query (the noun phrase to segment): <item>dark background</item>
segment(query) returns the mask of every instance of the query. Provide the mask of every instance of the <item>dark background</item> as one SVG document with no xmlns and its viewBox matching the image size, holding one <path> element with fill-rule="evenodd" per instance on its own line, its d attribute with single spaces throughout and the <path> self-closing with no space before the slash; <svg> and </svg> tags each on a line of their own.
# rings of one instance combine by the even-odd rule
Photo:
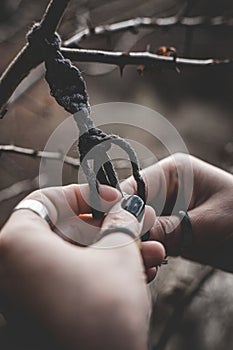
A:
<svg viewBox="0 0 233 350">
<path fill-rule="evenodd" d="M 183 71 L 179 74 L 170 70 L 147 70 L 141 78 L 137 72 L 136 67 L 126 67 L 121 79 L 118 67 L 96 64 L 79 64 L 87 83 L 91 105 L 116 101 L 137 103 L 158 111 L 174 125 L 187 145 L 190 153 L 232 172 L 233 166 L 233 133 L 232 100 L 233 89 L 232 70 L 226 69 L 192 69 Z M 229 274 L 218 271 L 198 290 L 193 300 L 184 310 L 183 316 L 179 314 L 166 333 L 167 345 L 160 348 L 169 350 L 196 349 L 200 350 L 231 349 L 233 345 L 232 319 L 233 313 L 232 300 L 233 277 Z M 197 58 L 233 58 L 232 38 L 233 34 L 233 25 L 210 26 L 204 25 L 197 28 L 174 26 L 170 28 L 140 29 L 136 34 L 131 32 L 87 38 L 80 43 L 82 48 L 111 49 L 117 51 L 144 51 L 148 43 L 152 53 L 163 45 L 176 47 L 178 56 Z M 25 81 L 31 87 L 27 89 L 23 86 L 19 87 L 4 119 L 0 120 L 0 144 L 10 144 L 42 150 L 48 138 L 55 128 L 68 116 L 50 96 L 48 87 L 43 78 L 43 67 L 36 71 Z M 158 17 L 173 16 L 187 1 L 163 0 L 78 1 L 72 0 L 66 12 L 59 30 L 63 40 L 67 40 L 80 28 L 119 21 L 139 16 Z M 178 306 L 188 288 L 199 281 L 204 271 L 202 266 L 178 259 L 169 259 L 169 265 L 161 268 L 157 280 L 151 286 L 154 304 L 151 331 L 151 344 L 156 344 L 173 312 Z M 46 0 L 1 0 L 0 23 L 0 72 L 4 70 L 25 42 L 25 35 L 32 24 L 40 19 L 47 4 Z M 21 180 L 33 178 L 38 175 L 40 159 L 10 153 L 0 152 L 0 187 L 4 189 Z M 184 16 L 202 16 L 208 18 L 223 16 L 229 19 L 233 17 L 233 1 L 198 0 L 189 2 Z M 35 349 L 33 345 L 21 345 L 2 319 L 0 343 L 1 349 Z M 1 225 L 5 222 L 14 205 L 27 194 L 25 192 L 20 195 L 0 202 L 1 208 Z M 154 140 L 145 135 L 140 141 L 145 147 L 152 149 L 156 157 L 160 159 L 167 155 L 166 150 Z M 77 170 L 69 166 L 64 167 L 64 183 L 77 182 Z M 118 133 L 124 137 L 135 139 L 135 130 L 128 130 L 117 128 Z M 148 165 L 149 160 L 142 156 L 141 165 Z M 69 153 L 77 158 L 75 148 Z M 128 173 L 126 169 L 120 172 L 123 177 Z"/>
</svg>

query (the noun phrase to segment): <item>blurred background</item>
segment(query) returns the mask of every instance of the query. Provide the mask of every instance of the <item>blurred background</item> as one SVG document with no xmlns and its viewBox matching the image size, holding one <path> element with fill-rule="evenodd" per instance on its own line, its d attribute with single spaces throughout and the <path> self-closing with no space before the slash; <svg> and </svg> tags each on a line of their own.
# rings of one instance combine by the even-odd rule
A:
<svg viewBox="0 0 233 350">
<path fill-rule="evenodd" d="M 189 58 L 233 58 L 232 38 L 233 34 L 233 0 L 117 0 L 113 1 L 99 0 L 72 0 L 62 21 L 59 31 L 65 44 L 75 47 L 121 51 L 142 51 L 149 50 L 154 53 L 162 46 L 175 47 L 178 56 Z M 90 99 L 92 105 L 108 102 L 127 102 L 140 104 L 159 112 L 171 122 L 181 135 L 190 153 L 233 173 L 233 120 L 232 115 L 233 101 L 232 97 L 233 89 L 232 70 L 226 67 L 187 69 L 179 73 L 175 70 L 144 68 L 140 75 L 136 66 L 126 66 L 121 78 L 119 67 L 93 63 L 78 64 L 86 80 Z M 150 284 L 153 300 L 153 310 L 150 337 L 151 350 L 180 350 L 193 349 L 202 350 L 229 349 L 233 348 L 233 294 L 233 277 L 229 274 L 218 271 L 177 258 L 169 258 L 169 264 L 160 268 L 157 280 Z M 12 96 L 7 114 L 0 122 L 0 144 L 43 150 L 49 136 L 68 115 L 56 103 L 50 95 L 47 83 L 43 80 L 44 70 L 42 65 L 29 75 Z M 25 43 L 25 35 L 33 23 L 40 20 L 47 5 L 48 0 L 1 0 L 0 23 L 0 72 L 4 71 L 13 58 Z M 16 203 L 27 194 L 27 190 L 21 193 L 22 184 L 29 189 L 38 187 L 37 178 L 41 159 L 2 150 L 0 154 L 0 201 L 1 211 L 0 224 L 3 225 Z M 167 18 L 179 15 L 181 18 L 200 17 L 202 24 L 197 26 L 176 25 L 150 28 L 140 27 L 98 35 L 88 35 L 78 42 L 70 39 L 85 28 L 109 24 L 137 17 L 152 17 Z M 5 350 L 12 349 L 36 349 L 40 346 L 7 325 L 6 321 L 0 315 L 0 348 Z M 123 137 L 138 141 L 153 152 L 157 160 L 167 156 L 167 150 L 155 139 L 147 135 L 138 135 L 134 128 L 121 128 L 115 119 L 110 121 L 114 123 L 112 131 Z M 77 168 L 65 164 L 63 172 L 64 183 L 77 182 Z M 142 167 L 152 163 L 147 154 L 139 154 Z M 122 179 L 129 174 L 129 168 L 125 167 L 118 170 Z M 68 155 L 78 158 L 75 144 Z M 62 152 L 62 145 L 58 145 L 54 151 Z"/>
</svg>

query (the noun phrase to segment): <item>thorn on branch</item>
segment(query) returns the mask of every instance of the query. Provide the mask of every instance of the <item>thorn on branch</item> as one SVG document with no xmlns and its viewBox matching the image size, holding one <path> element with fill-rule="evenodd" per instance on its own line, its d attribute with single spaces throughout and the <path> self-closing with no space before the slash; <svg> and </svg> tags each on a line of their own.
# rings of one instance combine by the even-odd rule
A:
<svg viewBox="0 0 233 350">
<path fill-rule="evenodd" d="M 88 31 L 88 35 L 92 35 L 96 34 L 95 29 L 95 28 L 92 23 L 90 19 L 87 20 Z"/>
<path fill-rule="evenodd" d="M 125 65 L 119 65 L 120 73 L 121 79 L 123 77 L 123 73 L 124 71 Z"/>
<path fill-rule="evenodd" d="M 159 55 L 150 53 L 145 51 L 143 52 L 131 52 L 127 53 L 123 52 L 105 51 L 100 50 L 82 49 L 77 49 L 61 48 L 62 54 L 73 61 L 87 62 L 91 62 L 120 65 L 137 65 L 141 64 L 150 65 L 154 67 L 158 67 L 170 69 L 173 69 L 174 65 L 173 57 Z M 184 68 L 198 68 L 220 66 L 218 67 L 226 66 L 228 69 L 233 67 L 233 59 L 215 59 L 211 58 L 205 59 L 201 59 L 185 58 L 177 57 L 176 62 L 177 66 Z"/>
<path fill-rule="evenodd" d="M 200 27 L 213 26 L 233 26 L 233 19 L 228 17 L 220 16 L 210 18 L 203 16 L 185 17 L 183 14 L 185 7 L 184 7 L 179 14 L 174 15 L 176 16 L 157 18 L 159 17 L 142 17 L 134 18 L 123 21 L 117 22 L 110 24 L 97 26 L 93 29 L 88 31 L 86 29 L 80 30 L 74 36 L 64 42 L 65 46 L 70 46 L 76 44 L 92 35 L 103 35 L 116 33 L 124 31 L 130 31 L 136 34 L 139 32 L 140 27 L 145 28 L 152 28 L 150 29 L 161 28 L 167 30 L 175 26 L 180 26 L 188 28 Z"/>
<path fill-rule="evenodd" d="M 137 69 L 137 71 L 140 77 L 142 77 L 144 74 L 146 70 L 146 66 L 143 64 L 139 64 L 136 69 Z M 149 44 L 146 45 L 146 51 L 144 51 L 149 53 L 151 48 L 151 45 Z"/>
<path fill-rule="evenodd" d="M 233 59 L 203 59 L 181 58 L 173 55 L 173 61 L 171 55 L 162 56 L 150 53 L 148 49 L 144 52 L 134 52 L 128 53 L 96 50 L 72 49 L 62 48 L 61 52 L 65 57 L 74 61 L 87 62 L 94 62 L 118 65 L 120 68 L 121 77 L 123 74 L 123 70 L 126 65 L 142 65 L 152 67 L 158 67 L 164 69 L 175 69 L 179 74 L 181 68 L 208 67 L 225 67 L 229 69 L 233 67 Z M 174 25 L 183 25 L 191 27 L 206 24 L 215 25 L 233 25 L 233 19 L 225 19 L 221 16 L 207 20 L 201 16 L 192 18 L 175 16 L 176 17 L 155 18 L 143 17 L 103 26 L 94 27 L 87 28 L 78 33 L 72 38 L 66 41 L 64 45 L 69 45 L 81 41 L 84 37 L 88 37 L 94 31 L 95 35 L 108 34 L 136 26 L 136 27 L 143 26 L 148 27 L 161 26 L 164 28 Z M 19 84 L 30 72 L 34 68 L 43 62 L 43 54 L 39 55 L 27 44 L 21 51 L 6 70 L 0 79 L 0 119 L 6 114 L 7 102 Z M 46 36 L 53 34 L 67 5 L 70 0 L 52 0 L 49 5 L 40 24 L 42 32 Z"/>
<path fill-rule="evenodd" d="M 137 71 L 140 77 L 143 77 L 146 70 L 146 66 L 142 64 L 137 66 Z"/>
</svg>

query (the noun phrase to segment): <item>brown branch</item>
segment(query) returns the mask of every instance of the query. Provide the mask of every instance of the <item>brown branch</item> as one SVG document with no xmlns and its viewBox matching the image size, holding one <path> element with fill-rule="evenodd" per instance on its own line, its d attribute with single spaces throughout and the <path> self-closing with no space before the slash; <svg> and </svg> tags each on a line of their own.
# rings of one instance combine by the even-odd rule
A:
<svg viewBox="0 0 233 350">
<path fill-rule="evenodd" d="M 69 156 L 64 156 L 61 152 L 57 152 L 39 151 L 33 149 L 21 147 L 13 145 L 0 145 L 0 152 L 13 153 L 21 155 L 54 160 L 62 161 L 67 164 L 71 166 L 76 168 L 80 166 L 80 160 Z M 17 182 L 8 187 L 4 189 L 0 190 L 0 203 L 4 201 L 15 197 L 25 192 L 32 191 L 38 189 L 39 185 L 46 186 L 47 182 L 46 176 L 42 174 L 42 175 L 37 176 L 33 179 L 28 179 Z M 115 159 L 113 161 L 115 169 L 121 169 L 121 170 L 130 168 L 130 160 L 124 159 Z M 144 159 L 142 163 L 144 167 L 152 163 L 155 160 L 151 158 L 152 159 Z"/>
<path fill-rule="evenodd" d="M 207 67 L 228 65 L 228 66 L 233 64 L 233 60 L 229 59 L 215 59 L 211 58 L 205 59 L 199 59 L 177 58 L 175 62 L 173 57 L 162 56 L 145 51 L 146 52 L 118 52 L 97 50 L 83 49 L 78 49 L 62 48 L 61 51 L 63 55 L 73 61 L 86 62 L 95 62 L 116 65 L 122 67 L 129 65 L 140 65 L 140 64 L 152 66 L 158 66 L 162 68 L 170 68 L 174 69 L 176 67 L 183 68 L 187 67 L 191 68 L 198 67 Z"/>
<path fill-rule="evenodd" d="M 64 163 L 73 167 L 78 168 L 80 165 L 80 159 L 65 155 L 61 152 L 56 152 L 46 151 L 36 150 L 29 148 L 22 147 L 13 145 L 0 145 L 0 152 L 17 154 L 36 158 L 40 158 L 60 161 L 64 162 Z M 113 160 L 116 169 L 125 169 L 130 167 L 130 161 L 126 159 L 122 159 L 118 158 L 118 159 Z M 153 157 L 142 160 L 142 164 L 144 168 L 145 167 L 153 163 L 154 159 Z"/>
<path fill-rule="evenodd" d="M 66 8 L 70 0 L 51 0 L 40 23 L 41 29 L 44 33 L 45 37 L 54 34 L 60 22 Z"/>
<path fill-rule="evenodd" d="M 200 290 L 203 286 L 214 274 L 216 270 L 211 267 L 205 267 L 201 273 L 199 277 L 195 278 L 191 284 L 187 289 L 184 296 L 178 305 L 177 305 L 167 323 L 157 344 L 153 346 L 153 350 L 161 350 L 165 349 L 166 345 L 170 338 L 182 321 L 182 317 L 185 310 L 191 303 Z"/>
<path fill-rule="evenodd" d="M 39 55 L 38 52 L 35 53 L 31 46 L 30 47 L 27 43 L 11 63 L 3 74 L 0 79 L 0 117 L 3 117 L 6 112 L 7 108 L 7 102 L 21 81 L 28 75 L 31 70 L 39 65 L 43 60 L 43 54 Z M 69 0 L 51 0 L 40 23 L 41 27 L 41 32 L 44 33 L 45 37 L 53 34 L 56 29 L 58 25 Z"/>
<path fill-rule="evenodd" d="M 17 87 L 24 78 L 28 75 L 30 71 L 42 62 L 42 58 L 38 56 L 34 56 L 31 47 L 27 44 L 19 53 L 14 59 L 3 74 L 0 79 L 0 119 L 4 116 L 7 110 L 7 103 L 9 99 Z"/>
<path fill-rule="evenodd" d="M 79 167 L 80 163 L 79 159 L 65 155 L 61 152 L 38 151 L 30 148 L 26 148 L 13 145 L 0 145 L 0 152 L 3 152 L 14 153 L 28 156 L 41 158 L 46 159 L 50 159 L 55 160 L 62 161 L 65 163 L 74 167 Z"/>
<path fill-rule="evenodd" d="M 69 46 L 74 44 L 78 44 L 81 41 L 93 35 L 107 35 L 109 34 L 127 31 L 131 31 L 136 34 L 139 28 L 152 28 L 152 29 L 177 26 L 192 27 L 225 26 L 233 26 L 233 18 L 228 18 L 223 16 L 219 16 L 210 18 L 205 16 L 185 17 L 180 16 L 180 13 L 175 16 L 158 18 L 143 17 L 139 17 L 115 23 L 88 28 L 85 28 L 79 31 L 73 36 L 69 39 L 64 42 L 64 46 Z"/>
<path fill-rule="evenodd" d="M 38 81 L 44 77 L 44 72 L 45 70 L 43 64 L 39 64 L 25 79 L 21 82 L 19 87 L 17 87 L 11 96 L 8 102 L 8 106 L 10 106 L 24 95 L 25 95 L 26 92 L 31 89 L 33 85 L 35 85 Z"/>
<path fill-rule="evenodd" d="M 177 58 L 175 63 L 173 57 L 160 56 L 149 52 L 129 52 L 131 53 L 83 49 L 76 49 L 62 48 L 61 51 L 63 55 L 73 61 L 86 62 L 95 62 L 116 65 L 120 67 L 123 67 L 127 65 L 140 65 L 140 64 L 163 68 L 164 69 L 176 69 L 177 66 L 182 69 L 187 68 L 216 67 L 223 67 L 232 68 L 233 64 L 233 59 L 215 59 L 211 58 L 205 59 L 197 59 Z M 0 80 L 0 107 L 2 116 L 4 116 L 5 107 L 8 100 L 19 84 L 29 73 L 31 69 L 32 69 L 39 65 L 42 61 L 41 57 L 34 56 L 30 47 L 27 44 L 13 61 Z"/>
<path fill-rule="evenodd" d="M 180 68 L 191 67 L 228 66 L 232 66 L 232 60 L 227 59 L 223 60 L 215 59 L 195 59 L 177 58 L 176 63 L 172 57 L 166 57 L 157 55 L 147 52 L 133 52 L 129 53 L 94 50 L 83 50 L 63 48 L 62 52 L 64 56 L 74 61 L 95 62 L 117 65 L 121 68 L 127 65 L 141 65 L 139 64 L 175 69 L 176 66 Z M 27 43 L 5 71 L 0 79 L 0 117 L 3 117 L 7 109 L 7 102 L 19 84 L 29 73 L 33 69 L 43 62 L 43 54 L 35 53 L 31 46 L 30 47 Z M 222 17 L 213 18 L 208 20 L 204 17 L 180 17 L 180 13 L 173 17 L 157 18 L 139 18 L 108 25 L 96 27 L 95 29 L 85 29 L 81 36 L 91 33 L 101 34 L 107 31 L 112 32 L 140 26 L 169 26 L 179 24 L 192 26 L 207 23 L 214 25 L 226 24 L 233 25 L 233 20 L 227 20 Z M 51 0 L 49 5 L 40 23 L 42 32 L 46 36 L 51 35 L 56 29 L 69 0 Z M 72 38 L 65 43 L 73 41 Z"/>
<path fill-rule="evenodd" d="M 8 200 L 17 196 L 25 192 L 33 191 L 34 190 L 38 189 L 39 185 L 46 186 L 47 180 L 46 176 L 44 175 L 40 175 L 32 179 L 28 179 L 20 181 L 0 191 L 0 203 L 6 200 Z"/>
</svg>

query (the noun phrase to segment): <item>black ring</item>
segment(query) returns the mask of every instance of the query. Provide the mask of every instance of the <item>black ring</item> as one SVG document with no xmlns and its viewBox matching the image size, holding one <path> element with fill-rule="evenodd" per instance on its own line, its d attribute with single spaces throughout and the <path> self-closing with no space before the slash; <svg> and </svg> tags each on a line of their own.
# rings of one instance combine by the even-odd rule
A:
<svg viewBox="0 0 233 350">
<path fill-rule="evenodd" d="M 188 214 L 186 211 L 181 210 L 180 212 L 179 210 L 179 216 L 181 220 L 180 224 L 181 226 L 181 231 L 182 235 L 181 240 L 181 249 L 189 248 L 193 243 L 193 233 L 192 226 L 189 215 Z"/>
</svg>

